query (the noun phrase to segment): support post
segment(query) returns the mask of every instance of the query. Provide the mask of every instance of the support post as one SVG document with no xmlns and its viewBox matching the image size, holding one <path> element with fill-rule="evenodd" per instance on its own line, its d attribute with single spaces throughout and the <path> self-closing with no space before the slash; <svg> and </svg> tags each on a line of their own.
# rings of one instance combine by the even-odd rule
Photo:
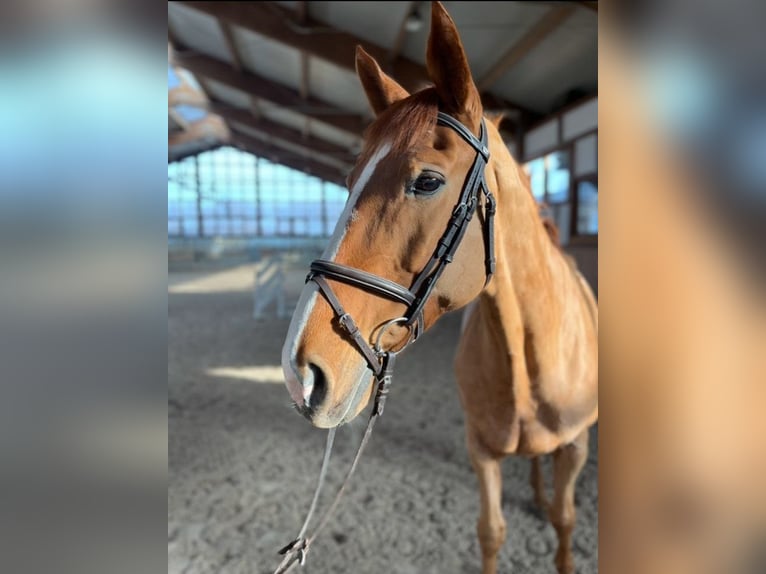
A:
<svg viewBox="0 0 766 574">
<path fill-rule="evenodd" d="M 321 185 L 321 215 L 322 233 L 325 237 L 331 235 L 328 231 L 327 208 L 327 201 L 326 182 L 322 180 Z"/>
<path fill-rule="evenodd" d="M 202 201 L 199 166 L 199 155 L 194 155 L 194 177 L 197 214 L 197 237 L 200 238 L 204 237 L 204 220 L 202 210 Z M 194 260 L 198 261 L 202 259 L 201 244 L 197 244 L 193 250 L 194 256 Z"/>
<path fill-rule="evenodd" d="M 258 237 L 262 236 L 262 212 L 260 186 L 260 169 L 259 158 L 254 155 L 255 171 L 255 207 L 256 229 L 256 234 Z"/>
</svg>

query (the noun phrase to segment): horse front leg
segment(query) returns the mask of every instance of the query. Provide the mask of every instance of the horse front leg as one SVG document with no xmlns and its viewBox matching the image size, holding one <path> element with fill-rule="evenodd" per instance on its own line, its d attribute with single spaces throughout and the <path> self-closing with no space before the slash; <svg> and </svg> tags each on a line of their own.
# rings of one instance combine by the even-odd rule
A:
<svg viewBox="0 0 766 574">
<path fill-rule="evenodd" d="M 586 461 L 588 453 L 588 429 L 586 428 L 576 438 L 573 442 L 557 449 L 553 454 L 554 484 L 554 495 L 552 503 L 549 509 L 549 516 L 558 536 L 559 544 L 555 560 L 559 574 L 570 574 L 574 572 L 574 563 L 571 550 L 571 535 L 574 527 L 576 514 L 574 501 L 575 485 L 576 480 Z"/>
<path fill-rule="evenodd" d="M 542 456 L 536 456 L 531 459 L 530 484 L 533 490 L 535 503 L 541 511 L 545 512 L 548 508 L 548 503 L 546 494 L 545 481 L 541 466 L 542 460 Z"/>
<path fill-rule="evenodd" d="M 483 574 L 495 574 L 497 570 L 497 555 L 504 542 L 506 535 L 506 522 L 502 513 L 502 479 L 500 462 L 502 457 L 493 454 L 483 447 L 479 438 L 469 430 L 467 440 L 468 450 L 471 462 L 478 479 L 480 494 L 480 513 L 477 525 L 478 536 L 482 554 L 482 562 Z"/>
</svg>

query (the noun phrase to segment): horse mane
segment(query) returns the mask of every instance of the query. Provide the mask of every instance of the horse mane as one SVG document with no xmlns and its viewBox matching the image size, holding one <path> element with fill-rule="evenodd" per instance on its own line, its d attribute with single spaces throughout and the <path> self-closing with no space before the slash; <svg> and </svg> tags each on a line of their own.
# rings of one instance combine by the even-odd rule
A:
<svg viewBox="0 0 766 574">
<path fill-rule="evenodd" d="M 555 222 L 552 218 L 548 216 L 543 216 L 541 213 L 541 218 L 543 226 L 547 234 L 550 239 L 557 247 L 561 247 L 560 238 L 560 232 L 558 227 Z M 541 212 L 545 207 L 546 206 L 541 206 Z"/>
<path fill-rule="evenodd" d="M 427 135 L 432 132 L 436 125 L 438 109 L 438 96 L 434 87 L 428 87 L 392 104 L 373 121 L 364 133 L 365 148 L 362 153 L 360 164 L 364 165 L 369 156 L 374 152 L 379 142 L 385 141 L 390 144 L 392 153 L 413 154 L 423 143 Z"/>
<path fill-rule="evenodd" d="M 561 248 L 560 231 L 553 218 L 546 214 L 549 205 L 541 202 L 538 206 L 538 213 L 543 227 L 547 235 L 551 241 L 556 247 Z M 518 174 L 523 186 L 537 204 L 537 201 L 532 192 L 531 187 L 531 180 L 526 171 L 517 163 Z"/>
</svg>

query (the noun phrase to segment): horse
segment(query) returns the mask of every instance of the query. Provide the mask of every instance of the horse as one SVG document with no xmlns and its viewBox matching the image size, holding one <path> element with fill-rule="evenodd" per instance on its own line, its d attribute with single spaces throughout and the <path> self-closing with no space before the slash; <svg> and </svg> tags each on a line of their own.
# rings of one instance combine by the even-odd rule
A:
<svg viewBox="0 0 766 574">
<path fill-rule="evenodd" d="M 495 124 L 484 119 L 482 104 L 455 24 L 442 5 L 434 1 L 427 50 L 427 70 L 433 85 L 411 94 L 382 71 L 376 60 L 357 47 L 356 71 L 376 118 L 366 132 L 364 147 L 348 178 L 349 197 L 322 259 L 404 286 L 418 279 L 455 212 L 479 153 L 489 152 L 482 179 L 497 203 L 491 212 L 486 202 L 465 225 L 462 241 L 429 290 L 417 326 L 425 332 L 444 314 L 465 307 L 461 335 L 454 366 L 465 422 L 467 452 L 478 479 L 480 506 L 477 528 L 484 574 L 497 572 L 497 556 L 507 534 L 501 506 L 501 460 L 511 454 L 532 458 L 531 482 L 537 502 L 545 508 L 560 540 L 555 559 L 559 574 L 574 572 L 570 540 L 575 521 L 574 484 L 587 458 L 589 429 L 598 419 L 597 304 L 588 284 L 551 236 L 551 226 L 544 224 L 524 173 L 505 145 Z M 361 351 L 376 339 L 381 349 L 398 350 L 410 342 L 413 326 L 398 321 L 405 303 L 328 276 L 324 285 L 332 284 L 333 303 L 315 281 L 306 282 L 289 327 L 282 354 L 286 385 L 298 409 L 315 427 L 332 428 L 356 418 L 375 394 L 370 359 Z M 548 502 L 539 457 L 552 453 L 554 495 Z M 464 136 L 441 120 L 446 114 L 473 134 Z M 487 245 L 486 224 L 494 212 L 496 223 Z M 353 338 L 341 323 L 354 317 Z M 488 144 L 467 146 L 480 135 Z M 493 246 L 491 273 L 487 267 Z"/>
</svg>

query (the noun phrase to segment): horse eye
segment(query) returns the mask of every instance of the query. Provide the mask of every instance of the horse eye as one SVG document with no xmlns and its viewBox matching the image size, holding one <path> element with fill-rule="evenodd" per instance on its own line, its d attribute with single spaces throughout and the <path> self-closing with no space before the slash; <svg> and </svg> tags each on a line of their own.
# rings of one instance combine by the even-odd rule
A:
<svg viewBox="0 0 766 574">
<path fill-rule="evenodd" d="M 426 195 L 432 194 L 439 190 L 443 184 L 443 181 L 439 178 L 429 174 L 428 175 L 420 175 L 412 185 L 411 191 L 417 194 Z"/>
</svg>

